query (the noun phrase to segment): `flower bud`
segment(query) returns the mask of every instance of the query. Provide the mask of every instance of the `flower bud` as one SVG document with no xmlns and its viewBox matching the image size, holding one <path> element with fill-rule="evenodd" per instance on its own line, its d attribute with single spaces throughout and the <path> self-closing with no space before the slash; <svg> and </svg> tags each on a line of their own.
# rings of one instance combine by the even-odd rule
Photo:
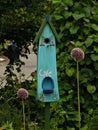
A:
<svg viewBox="0 0 98 130">
<path fill-rule="evenodd" d="M 80 60 L 84 59 L 84 53 L 82 49 L 78 48 L 73 48 L 75 49 L 72 49 L 71 53 L 72 59 L 73 57 L 76 61 L 80 61 Z"/>
<path fill-rule="evenodd" d="M 22 99 L 24 99 L 28 98 L 28 91 L 26 89 L 22 88 L 20 88 L 17 92 L 17 96 Z"/>
</svg>

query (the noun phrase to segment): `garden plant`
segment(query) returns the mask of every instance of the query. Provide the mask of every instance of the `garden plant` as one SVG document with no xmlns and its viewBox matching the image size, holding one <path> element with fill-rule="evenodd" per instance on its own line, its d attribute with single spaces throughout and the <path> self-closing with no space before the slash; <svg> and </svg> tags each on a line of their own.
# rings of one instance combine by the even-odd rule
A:
<svg viewBox="0 0 98 130">
<path fill-rule="evenodd" d="M 22 54 L 22 50 L 25 46 L 27 42 L 29 42 L 33 44 L 33 51 L 37 54 L 37 45 L 34 44 L 33 41 L 45 15 L 48 13 L 51 15 L 52 22 L 58 34 L 58 38 L 60 39 L 60 43 L 57 44 L 57 60 L 58 80 L 60 96 L 60 100 L 54 103 L 51 103 L 51 113 L 50 130 L 79 130 L 79 126 L 81 130 L 98 130 L 97 122 L 98 118 L 97 114 L 98 102 L 98 24 L 98 0 L 78 0 L 80 1 L 72 0 L 49 0 L 41 1 L 37 2 L 34 0 L 35 4 L 33 4 L 33 1 L 24 1 L 20 0 L 15 3 L 11 0 L 4 0 L 0 2 L 1 10 L 2 14 L 0 18 L 1 25 L 0 28 L 0 53 L 5 54 L 6 50 L 7 49 L 2 46 L 6 44 L 6 39 L 12 38 L 16 41 L 20 51 L 19 55 L 26 56 Z M 26 130 L 30 130 L 35 129 L 43 130 L 44 122 L 44 111 L 45 107 L 44 103 L 40 102 L 36 99 L 36 72 L 31 73 L 31 80 L 27 79 L 24 74 L 21 73 L 21 67 L 25 64 L 19 59 L 13 64 L 7 65 L 4 79 L 1 76 L 0 85 L 0 128 L 7 130 L 21 130 L 23 127 L 23 111 L 20 98 L 17 98 L 17 91 L 21 88 L 27 89 L 29 95 L 25 102 L 25 114 Z M 85 54 L 85 58 L 79 62 L 75 62 L 70 53 L 75 48 L 82 49 Z M 16 65 L 16 70 L 20 75 L 20 79 L 13 71 Z M 79 94 L 77 97 L 77 86 L 79 80 Z M 11 7 L 9 8 L 4 8 L 7 10 L 5 12 L 3 7 Z M 4 87 L 3 81 L 7 81 Z M 39 9 L 37 9 L 37 4 L 39 4 Z M 80 73 L 77 73 L 77 68 L 78 68 Z M 96 124 L 96 128 L 94 127 Z"/>
</svg>

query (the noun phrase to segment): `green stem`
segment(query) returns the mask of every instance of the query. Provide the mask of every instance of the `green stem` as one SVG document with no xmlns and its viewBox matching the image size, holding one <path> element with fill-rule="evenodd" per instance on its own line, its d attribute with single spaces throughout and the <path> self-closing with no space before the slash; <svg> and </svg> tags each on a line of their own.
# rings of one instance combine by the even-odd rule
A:
<svg viewBox="0 0 98 130">
<path fill-rule="evenodd" d="M 22 100 L 22 104 L 23 116 L 23 130 L 26 130 L 25 117 L 25 102 L 23 98 Z"/>
<path fill-rule="evenodd" d="M 80 130 L 80 125 L 81 127 L 80 121 L 80 117 L 81 119 L 80 114 L 80 96 L 79 83 L 79 65 L 77 60 L 77 87 L 78 99 L 78 114 L 79 126 L 79 130 Z"/>
</svg>

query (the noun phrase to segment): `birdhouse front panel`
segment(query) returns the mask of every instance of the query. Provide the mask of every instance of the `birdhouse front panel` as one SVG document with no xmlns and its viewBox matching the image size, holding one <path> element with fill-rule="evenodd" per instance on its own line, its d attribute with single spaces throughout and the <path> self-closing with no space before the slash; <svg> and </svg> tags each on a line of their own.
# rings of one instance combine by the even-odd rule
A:
<svg viewBox="0 0 98 130">
<path fill-rule="evenodd" d="M 38 99 L 43 102 L 50 102 L 57 101 L 59 98 L 58 84 L 57 75 L 56 57 L 56 39 L 54 34 L 49 24 L 47 23 L 44 27 L 41 34 L 39 38 L 38 47 L 37 65 L 37 91 Z"/>
</svg>

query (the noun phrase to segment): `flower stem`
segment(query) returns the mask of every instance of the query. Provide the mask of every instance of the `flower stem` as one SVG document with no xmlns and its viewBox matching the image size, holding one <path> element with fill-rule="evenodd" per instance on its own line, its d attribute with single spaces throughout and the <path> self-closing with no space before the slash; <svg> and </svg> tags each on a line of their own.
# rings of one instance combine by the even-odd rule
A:
<svg viewBox="0 0 98 130">
<path fill-rule="evenodd" d="M 23 130 L 26 130 L 25 117 L 25 102 L 23 98 L 22 100 L 22 105 L 23 117 Z"/>
<path fill-rule="evenodd" d="M 78 116 L 79 126 L 79 130 L 80 130 L 80 125 L 81 127 L 80 121 L 80 117 L 81 119 L 80 114 L 80 96 L 79 83 L 79 65 L 77 60 L 77 87 L 78 99 Z"/>
</svg>

